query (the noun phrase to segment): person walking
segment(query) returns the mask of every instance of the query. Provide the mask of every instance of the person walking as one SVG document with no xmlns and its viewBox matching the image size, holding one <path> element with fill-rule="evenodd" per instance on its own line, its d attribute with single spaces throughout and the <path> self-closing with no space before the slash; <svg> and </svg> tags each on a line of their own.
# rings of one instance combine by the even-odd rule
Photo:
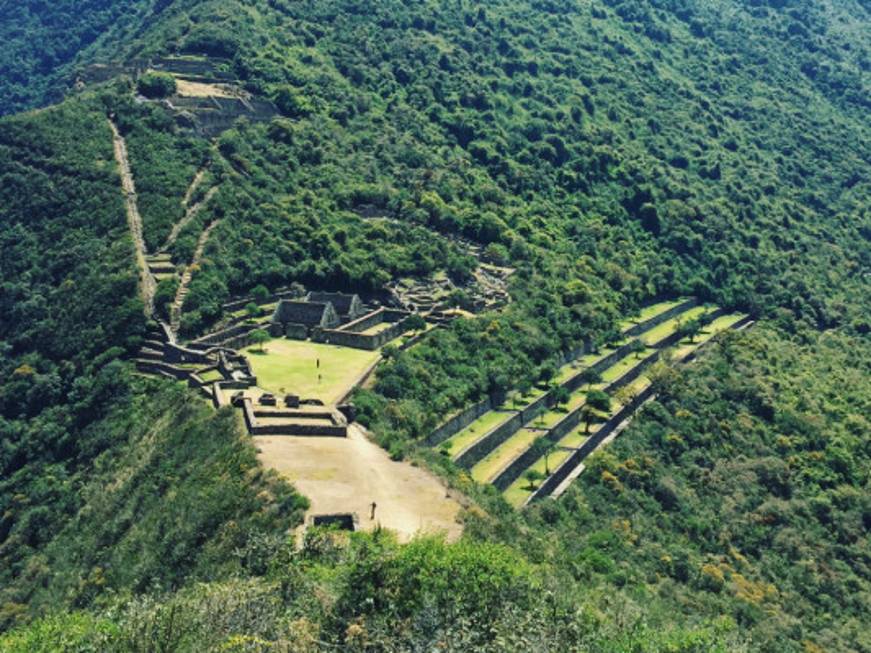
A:
<svg viewBox="0 0 871 653">
<path fill-rule="evenodd" d="M 373 501 L 370 506 L 370 520 L 374 520 L 377 506 L 376 502 Z"/>
</svg>

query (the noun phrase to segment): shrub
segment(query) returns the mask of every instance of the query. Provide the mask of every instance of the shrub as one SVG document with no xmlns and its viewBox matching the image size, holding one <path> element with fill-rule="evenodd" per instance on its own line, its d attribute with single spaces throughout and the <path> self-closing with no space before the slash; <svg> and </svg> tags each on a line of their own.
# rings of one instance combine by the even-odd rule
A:
<svg viewBox="0 0 871 653">
<path fill-rule="evenodd" d="M 167 97 L 175 93 L 177 86 L 175 78 L 167 73 L 154 72 L 150 72 L 141 76 L 138 81 L 137 86 L 138 92 L 147 98 L 158 99 Z"/>
</svg>

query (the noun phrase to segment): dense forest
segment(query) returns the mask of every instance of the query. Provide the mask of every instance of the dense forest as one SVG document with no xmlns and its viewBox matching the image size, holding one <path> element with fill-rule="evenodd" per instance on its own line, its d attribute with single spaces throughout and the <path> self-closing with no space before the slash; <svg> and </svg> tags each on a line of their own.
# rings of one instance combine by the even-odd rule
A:
<svg viewBox="0 0 871 653">
<path fill-rule="evenodd" d="M 868 76 L 871 18 L 866 2 L 738 0 L 442 1 L 131 0 L 116 2 L 7 4 L 0 12 L 0 114 L 42 109 L 0 119 L 0 626 L 0 648 L 15 650 L 145 650 L 159 638 L 166 650 L 319 650 L 868 651 L 871 375 L 871 177 Z M 184 211 L 180 202 L 198 172 L 214 195 L 168 249 L 175 263 L 189 263 L 203 225 L 216 223 L 186 300 L 182 333 L 200 333 L 222 318 L 222 302 L 261 285 L 273 289 L 292 283 L 377 296 L 389 280 L 441 274 L 463 283 L 478 265 L 465 243 L 479 245 L 484 259 L 514 267 L 507 308 L 435 330 L 409 352 L 390 351 L 371 388 L 355 396 L 362 419 L 391 454 L 429 464 L 476 502 L 459 545 L 428 538 L 402 547 L 385 534 L 355 535 L 348 544 L 315 532 L 298 549 L 285 533 L 301 519 L 306 499 L 262 469 L 231 412 L 211 412 L 179 386 L 134 375 L 128 359 L 146 332 L 107 115 L 127 140 L 149 250 L 159 249 Z M 561 500 L 518 513 L 418 444 L 445 416 L 495 390 L 549 379 L 559 354 L 584 340 L 613 341 L 619 321 L 654 297 L 690 295 L 752 313 L 759 323 L 749 332 L 723 339 L 692 366 L 657 370 L 657 397 Z M 212 142 L 190 132 L 159 104 L 136 100 L 134 80 L 124 77 L 81 89 L 71 84 L 80 67 L 170 54 L 217 57 L 247 91 L 274 104 L 279 114 L 266 122 L 242 119 Z M 159 304 L 175 294 L 164 284 Z"/>
</svg>

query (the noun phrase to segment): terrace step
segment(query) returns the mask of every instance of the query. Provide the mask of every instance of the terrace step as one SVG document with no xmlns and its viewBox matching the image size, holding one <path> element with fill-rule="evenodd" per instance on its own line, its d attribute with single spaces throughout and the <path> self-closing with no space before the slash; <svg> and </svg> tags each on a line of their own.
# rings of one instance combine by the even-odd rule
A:
<svg viewBox="0 0 871 653">
<path fill-rule="evenodd" d="M 164 356 L 164 352 L 146 348 L 141 348 L 137 354 L 138 358 L 144 360 L 158 361 L 163 360 Z"/>
</svg>

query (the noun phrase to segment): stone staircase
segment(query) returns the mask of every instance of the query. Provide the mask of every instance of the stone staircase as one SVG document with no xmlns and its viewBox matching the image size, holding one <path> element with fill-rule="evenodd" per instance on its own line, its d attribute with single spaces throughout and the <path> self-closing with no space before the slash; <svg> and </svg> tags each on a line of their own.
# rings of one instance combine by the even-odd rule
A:
<svg viewBox="0 0 871 653">
<path fill-rule="evenodd" d="M 176 268 L 171 259 L 171 255 L 166 253 L 146 255 L 146 262 L 149 271 L 158 283 L 165 279 L 174 277 L 176 274 Z"/>
</svg>

